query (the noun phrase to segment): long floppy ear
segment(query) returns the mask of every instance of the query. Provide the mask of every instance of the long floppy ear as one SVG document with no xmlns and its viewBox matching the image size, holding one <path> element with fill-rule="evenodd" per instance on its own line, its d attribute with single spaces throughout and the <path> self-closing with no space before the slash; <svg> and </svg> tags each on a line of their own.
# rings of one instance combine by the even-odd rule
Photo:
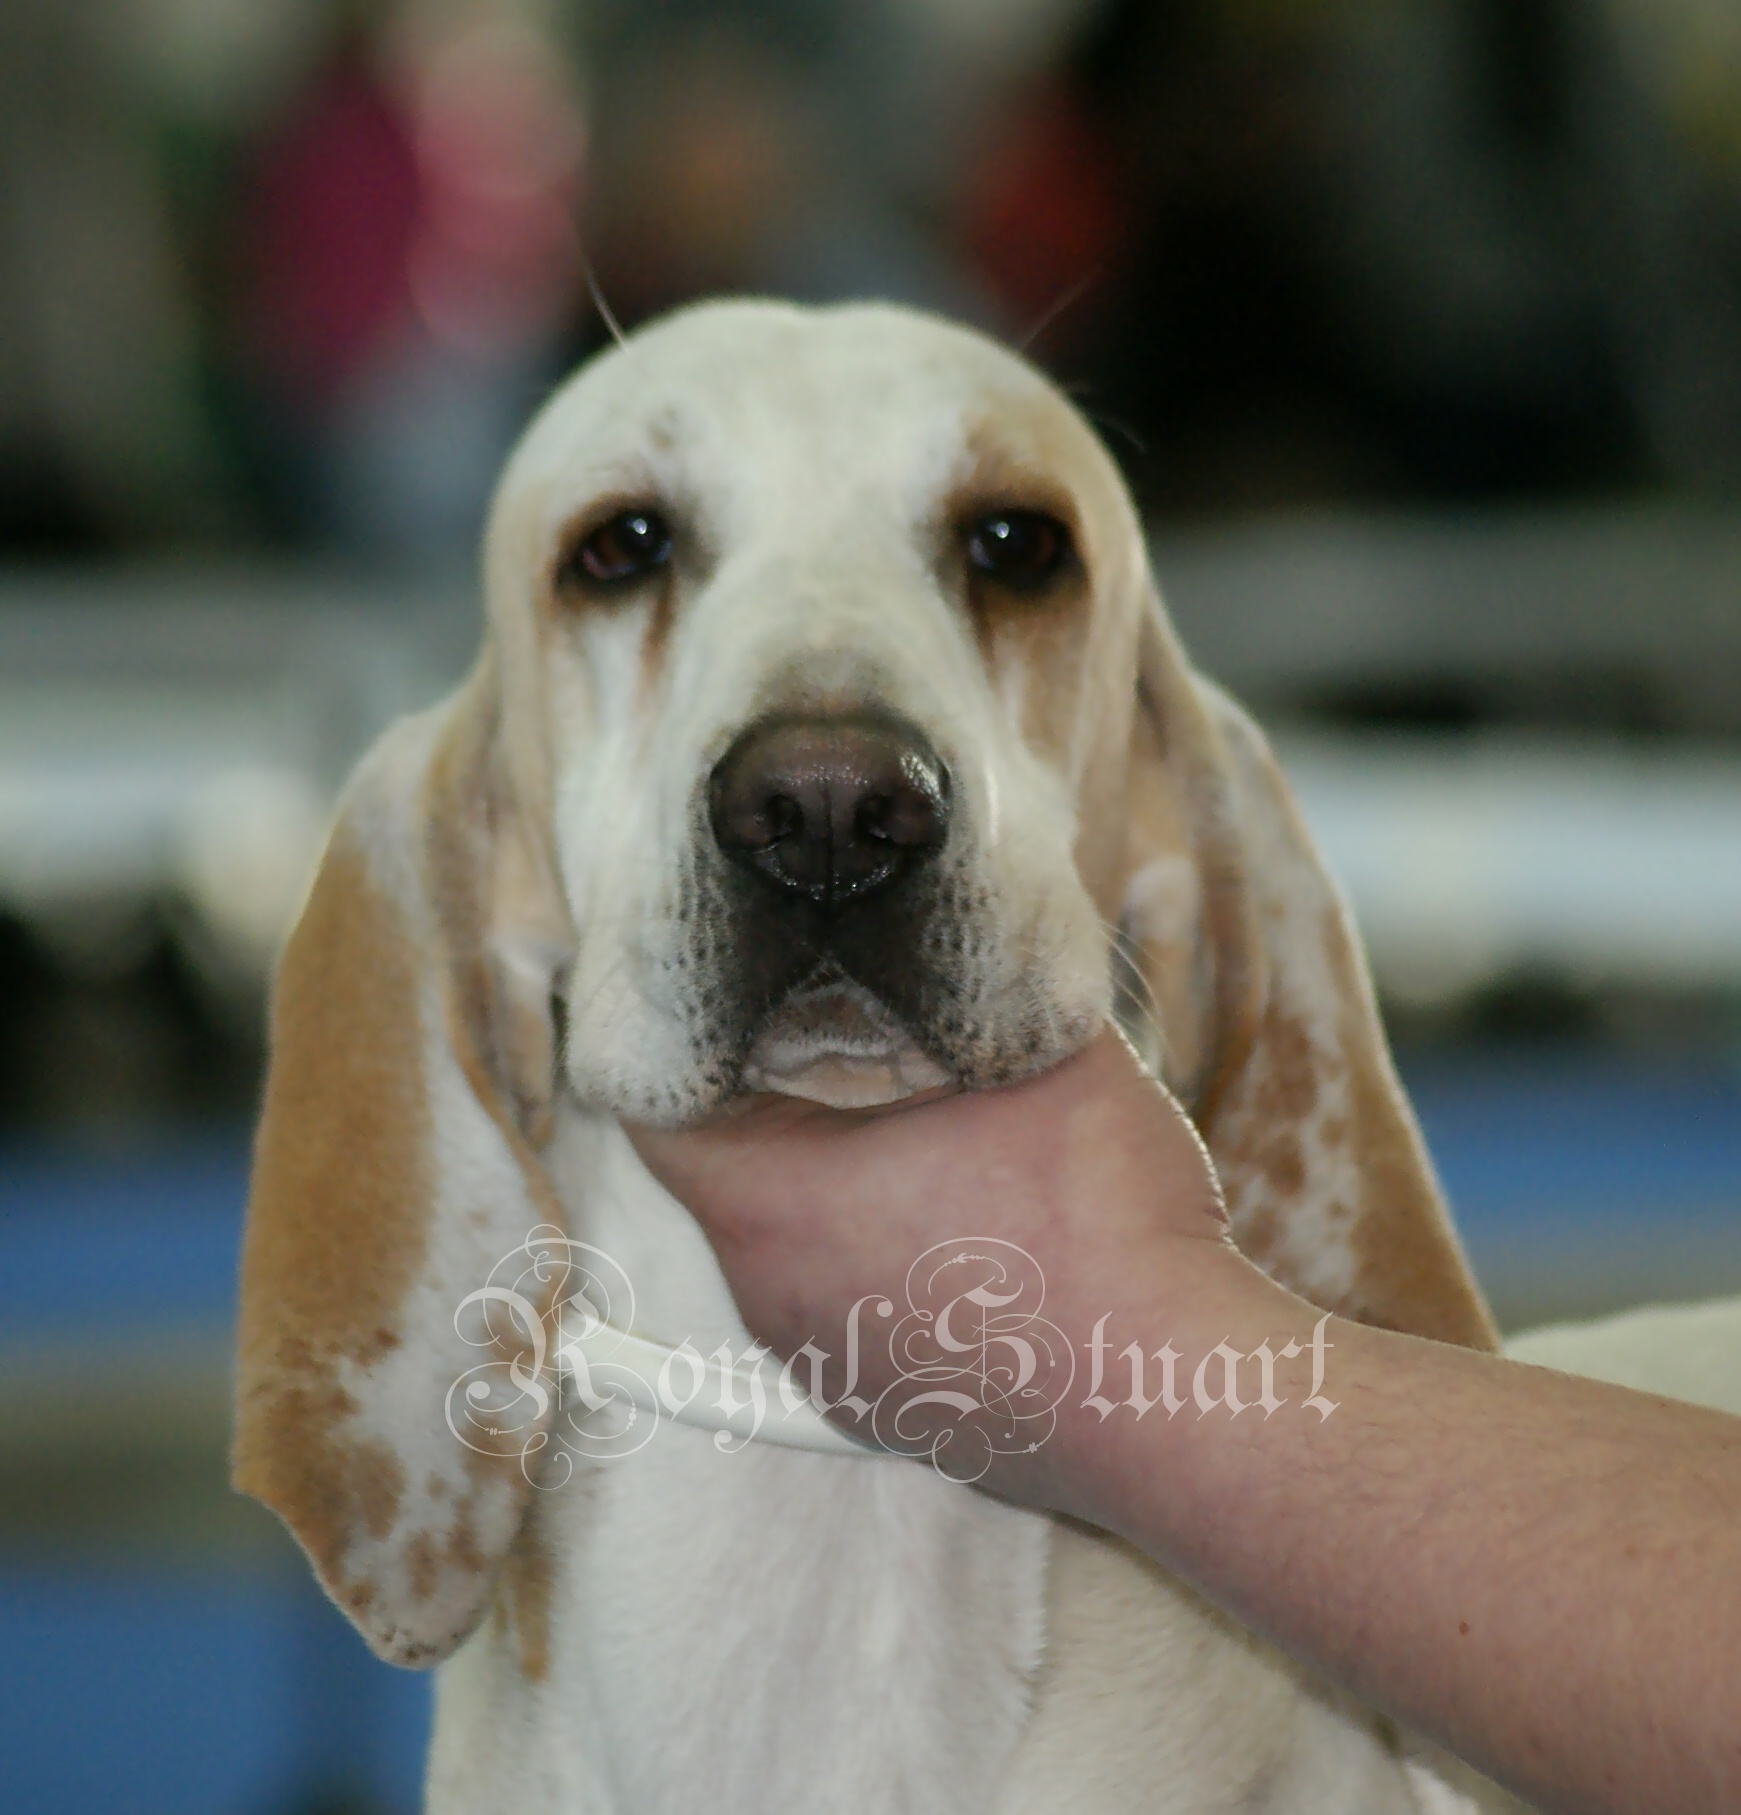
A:
<svg viewBox="0 0 1741 1815">
<path fill-rule="evenodd" d="M 242 1267 L 234 1482 L 281 1515 L 308 1554 L 322 1583 L 380 1656 L 401 1664 L 431 1663 L 448 1654 L 482 1614 L 525 1507 L 528 1451 L 549 1386 L 529 1368 L 542 1357 L 528 1317 L 485 1301 L 467 1325 L 460 1306 L 537 1225 L 560 1225 L 559 1205 L 534 1151 L 547 1126 L 553 1058 L 548 1001 L 563 921 L 500 767 L 490 660 L 448 704 L 393 727 L 365 760 L 349 787 L 324 859 L 275 978 L 266 1098 L 257 1141 Z M 519 1422 L 510 1435 L 479 1442 L 489 1420 L 452 1419 L 451 1389 L 487 1359 L 519 1367 Z M 536 1319 L 546 1311 L 554 1279 L 520 1289 Z"/>
<path fill-rule="evenodd" d="M 1492 1321 L 1458 1244 L 1414 1118 L 1394 1072 L 1352 922 L 1262 734 L 1242 708 L 1187 667 L 1156 602 L 1144 627 L 1131 776 L 1131 836 L 1122 924 L 1127 949 L 1161 1032 L 1161 1067 L 1198 1122 L 1222 1177 L 1236 1240 L 1267 1271 L 1314 1302 L 1357 1319 L 1480 1348 L 1497 1346 Z"/>
</svg>

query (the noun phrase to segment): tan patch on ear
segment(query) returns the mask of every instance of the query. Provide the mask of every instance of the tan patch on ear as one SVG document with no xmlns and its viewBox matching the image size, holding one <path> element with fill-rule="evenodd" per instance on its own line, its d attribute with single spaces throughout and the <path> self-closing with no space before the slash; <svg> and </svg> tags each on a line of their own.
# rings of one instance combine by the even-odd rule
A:
<svg viewBox="0 0 1741 1815">
<path fill-rule="evenodd" d="M 1286 961 L 1301 979 L 1315 971 L 1334 994 L 1322 1014 L 1292 1008 L 1285 997 L 1289 972 L 1274 960 L 1268 996 L 1237 1079 L 1228 1085 L 1203 1125 L 1224 1182 L 1234 1234 L 1243 1251 L 1283 1282 L 1324 1307 L 1363 1321 L 1480 1349 L 1495 1348 L 1497 1338 L 1442 1207 L 1424 1147 L 1388 1060 L 1370 991 L 1339 907 L 1331 903 L 1309 920 L 1318 950 L 1292 952 Z"/>
<path fill-rule="evenodd" d="M 1141 713 L 1133 726 L 1123 858 L 1116 904 L 1112 907 L 1131 945 L 1131 956 L 1151 1025 L 1150 1038 L 1138 1042 L 1174 1092 L 1189 1106 L 1195 1102 L 1207 1060 L 1212 1005 L 1211 942 L 1205 938 L 1203 880 L 1180 795 L 1163 760 L 1158 733 L 1148 714 Z"/>
<path fill-rule="evenodd" d="M 1370 1321 L 1471 1348 L 1492 1351 L 1499 1347 L 1498 1333 L 1472 1279 L 1451 1225 L 1440 1212 L 1430 1161 L 1405 1095 L 1377 1054 L 1363 1049 L 1359 1027 L 1348 1027 L 1370 995 L 1338 916 L 1327 916 L 1324 935 L 1329 962 L 1338 980 L 1345 1026 L 1344 1043 L 1353 1055 L 1348 1069 L 1346 1126 L 1333 1132 L 1358 1156 L 1359 1200 L 1349 1236 L 1356 1262 L 1355 1292 Z M 1430 1201 L 1422 1205 L 1423 1185 Z"/>
<path fill-rule="evenodd" d="M 433 904 L 451 960 L 447 998 L 451 1045 L 474 1093 L 514 1148 L 535 1192 L 542 1177 L 533 1156 L 550 1138 L 557 1059 L 548 974 L 536 965 L 517 965 L 506 948 L 491 952 L 492 932 L 499 947 L 516 940 L 550 952 L 571 938 L 554 873 L 554 859 L 514 802 L 499 760 L 494 717 L 481 712 L 463 717 L 437 748 L 429 779 L 427 856 Z M 499 1113 L 500 1079 L 507 1086 L 509 1116 Z M 552 1198 L 549 1221 L 562 1220 Z"/>
<path fill-rule="evenodd" d="M 336 835 L 279 969 L 272 1010 L 273 1063 L 258 1138 L 243 1260 L 238 1365 L 239 1411 L 234 1451 L 235 1485 L 275 1508 L 326 1572 L 336 1576 L 348 1534 L 360 1528 L 378 1537 L 390 1528 L 405 1485 L 397 1461 L 377 1445 L 339 1440 L 335 1433 L 355 1407 L 334 1379 L 340 1359 L 366 1366 L 397 1344 L 400 1308 L 424 1255 L 430 1187 L 417 982 L 404 918 L 371 877 L 366 860 L 343 827 Z"/>
<path fill-rule="evenodd" d="M 473 1355 L 444 1325 L 463 1294 L 530 1226 L 561 1223 L 561 1207 L 528 1142 L 538 1104 L 508 1099 L 509 1051 L 523 1064 L 529 1097 L 550 1093 L 549 1035 L 514 1048 L 541 1003 L 557 942 L 538 924 L 517 943 L 527 1023 L 503 1013 L 494 951 L 498 841 L 524 822 L 499 799 L 488 663 L 439 719 L 410 722 L 376 753 L 354 790 L 281 964 L 274 994 L 271 1061 L 244 1247 L 234 1480 L 285 1518 L 328 1588 L 379 1654 L 406 1665 L 447 1653 L 477 1617 L 519 1518 L 526 1486 L 518 1453 L 482 1454 L 442 1428 L 444 1397 Z M 503 1361 L 528 1338 L 493 1329 Z"/>
<path fill-rule="evenodd" d="M 520 1674 L 529 1682 L 542 1682 L 548 1673 L 555 1561 L 543 1528 L 543 1499 L 535 1497 L 508 1553 L 501 1576 L 499 1605 L 503 1608 L 514 1637 Z"/>
<path fill-rule="evenodd" d="M 1235 1236 L 1241 1250 L 1265 1269 L 1276 1270 L 1286 1207 L 1298 1201 L 1308 1182 L 1304 1127 L 1319 1104 L 1321 1060 L 1314 1050 L 1306 1024 L 1271 1001 L 1264 1010 L 1247 1064 L 1249 1068 L 1235 1139 L 1213 1142 Z M 1220 1118 L 1205 1118 L 1210 1128 L 1220 1130 Z M 1346 1206 L 1330 1206 L 1331 1216 Z"/>
<path fill-rule="evenodd" d="M 444 1576 L 453 1571 L 474 1575 L 488 1570 L 489 1562 L 479 1547 L 474 1522 L 476 1491 L 461 1501 L 453 1520 L 442 1535 L 431 1530 L 416 1533 L 406 1541 L 407 1579 L 413 1598 L 426 1601 L 433 1596 Z M 473 1470 L 475 1476 L 484 1471 Z"/>
<path fill-rule="evenodd" d="M 1156 623 L 1145 648 L 1143 725 L 1160 740 L 1160 756 L 1142 765 L 1154 773 L 1164 764 L 1193 815 L 1203 891 L 1202 938 L 1209 973 L 1196 994 L 1207 1027 L 1192 1110 L 1222 1174 L 1235 1236 L 1243 1250 L 1303 1296 L 1352 1317 L 1475 1347 L 1493 1347 L 1493 1328 L 1451 1230 L 1423 1147 L 1394 1073 L 1353 933 L 1263 736 L 1234 705 L 1178 667 L 1163 627 Z"/>
<path fill-rule="evenodd" d="M 1138 961 L 1159 1018 L 1166 1080 L 1202 1127 L 1214 1122 L 1223 1095 L 1255 1048 L 1267 1002 L 1267 969 L 1262 938 L 1236 840 L 1230 836 L 1229 755 L 1161 615 L 1158 600 L 1151 597 L 1141 636 L 1137 704 L 1129 740 L 1128 810 L 1120 897 L 1139 942 Z M 1176 872 L 1169 911 L 1139 916 L 1143 872 L 1158 863 Z"/>
</svg>

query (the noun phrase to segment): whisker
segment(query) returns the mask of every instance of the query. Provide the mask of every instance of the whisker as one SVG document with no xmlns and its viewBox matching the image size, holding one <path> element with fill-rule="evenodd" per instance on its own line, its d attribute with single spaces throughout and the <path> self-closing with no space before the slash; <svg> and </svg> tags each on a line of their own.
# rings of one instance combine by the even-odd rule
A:
<svg viewBox="0 0 1741 1815">
<path fill-rule="evenodd" d="M 604 296 L 590 257 L 585 257 L 584 262 L 585 276 L 592 301 L 612 338 L 618 346 L 626 345 L 626 337 L 615 315 Z"/>
<path fill-rule="evenodd" d="M 1139 457 L 1147 459 L 1150 453 L 1150 449 L 1145 439 L 1127 423 L 1102 411 L 1091 409 L 1084 405 L 1083 412 L 1091 422 L 1106 432 L 1120 436 Z"/>
<path fill-rule="evenodd" d="M 1102 917 L 1100 923 L 1108 942 L 1109 964 L 1113 970 L 1115 991 L 1122 1003 L 1126 1015 L 1152 1037 L 1152 1042 L 1139 1042 L 1139 1048 L 1149 1043 L 1158 1062 L 1164 1063 L 1166 1043 L 1160 1010 L 1149 977 L 1137 961 L 1133 949 L 1135 942 L 1121 923 L 1109 921 Z"/>
<path fill-rule="evenodd" d="M 1025 354 L 1044 332 L 1049 328 L 1097 282 L 1103 274 L 1103 267 L 1096 267 L 1066 287 L 1014 346 L 1017 351 Z"/>
</svg>

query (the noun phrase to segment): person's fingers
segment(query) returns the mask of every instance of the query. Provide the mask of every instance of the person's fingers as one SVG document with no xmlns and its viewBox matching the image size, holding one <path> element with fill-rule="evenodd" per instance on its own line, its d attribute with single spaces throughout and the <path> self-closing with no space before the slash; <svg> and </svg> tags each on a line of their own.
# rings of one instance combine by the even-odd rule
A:
<svg viewBox="0 0 1741 1815">
<path fill-rule="evenodd" d="M 783 1359 L 813 1348 L 830 1402 L 851 1391 L 895 1417 L 910 1382 L 886 1319 L 913 1314 L 914 1266 L 946 1245 L 982 1263 L 998 1244 L 1020 1248 L 1039 1309 L 1077 1355 L 1105 1312 L 1152 1320 L 1172 1294 L 1191 1295 L 1214 1251 L 1230 1246 L 1217 1180 L 1195 1129 L 1118 1034 L 1108 1029 L 1053 1071 L 1005 1087 L 864 1111 L 838 1111 L 791 1098 L 758 1098 L 702 1126 L 675 1131 L 631 1126 L 630 1137 L 653 1174 L 697 1217 L 748 1329 Z M 1052 1492 L 1030 1459 L 1018 1498 Z M 1009 1410 L 982 1407 L 990 1430 Z M 855 1338 L 854 1307 L 872 1306 Z M 980 1427 L 970 1417 L 961 1429 L 963 1443 Z"/>
<path fill-rule="evenodd" d="M 918 1218 L 970 1211 L 995 1223 L 1032 1224 L 1053 1193 L 1073 1182 L 1090 1194 L 1119 1172 L 1150 1181 L 1153 1214 L 1180 1233 L 1204 1233 L 1222 1218 L 1219 1191 L 1206 1153 L 1183 1113 L 1143 1069 L 1119 1034 L 1109 1029 L 1053 1071 L 997 1090 L 946 1096 L 869 1111 L 838 1111 L 786 1098 L 760 1098 L 735 1115 L 682 1131 L 632 1127 L 630 1135 L 650 1170 L 715 1233 L 739 1238 L 789 1222 L 814 1239 L 817 1218 L 869 1213 L 892 1236 Z"/>
</svg>

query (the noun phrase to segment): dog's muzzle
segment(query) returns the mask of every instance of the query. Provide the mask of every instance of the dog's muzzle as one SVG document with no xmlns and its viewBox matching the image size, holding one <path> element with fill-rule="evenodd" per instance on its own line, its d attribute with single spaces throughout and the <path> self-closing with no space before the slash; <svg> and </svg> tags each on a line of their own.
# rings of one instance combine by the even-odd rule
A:
<svg viewBox="0 0 1741 1815">
<path fill-rule="evenodd" d="M 889 1101 L 951 1079 L 923 1047 L 928 1014 L 939 989 L 924 950 L 939 905 L 952 819 L 950 772 L 930 740 L 914 725 L 890 712 L 864 710 L 826 715 L 791 712 L 759 718 L 736 737 L 707 780 L 707 820 L 721 865 L 719 903 L 728 938 L 725 978 L 739 1039 L 745 1088 L 781 1090 L 846 1107 Z"/>
</svg>

